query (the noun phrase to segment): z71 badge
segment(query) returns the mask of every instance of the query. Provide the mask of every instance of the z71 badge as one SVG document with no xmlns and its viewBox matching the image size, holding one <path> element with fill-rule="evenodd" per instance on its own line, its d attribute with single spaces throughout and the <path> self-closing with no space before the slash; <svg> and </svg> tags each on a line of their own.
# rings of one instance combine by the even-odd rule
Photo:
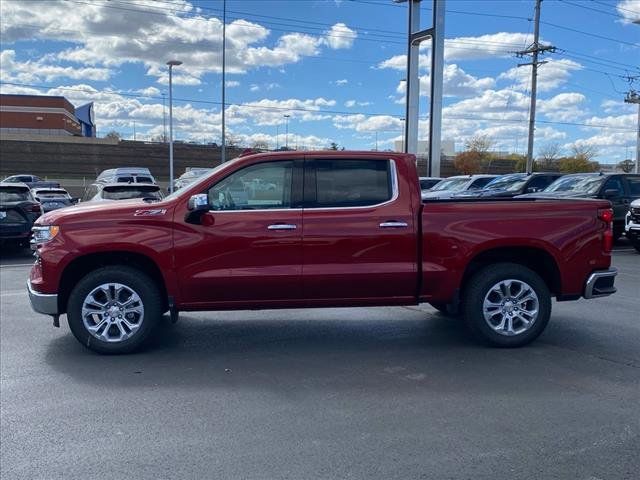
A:
<svg viewBox="0 0 640 480">
<path fill-rule="evenodd" d="M 140 209 L 135 211 L 134 216 L 156 216 L 163 215 L 166 213 L 166 209 Z"/>
</svg>

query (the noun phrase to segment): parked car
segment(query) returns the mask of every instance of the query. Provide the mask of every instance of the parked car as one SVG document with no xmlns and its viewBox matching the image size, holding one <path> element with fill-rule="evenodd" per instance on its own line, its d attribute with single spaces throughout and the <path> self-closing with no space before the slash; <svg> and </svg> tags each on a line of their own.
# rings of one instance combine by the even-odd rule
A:
<svg viewBox="0 0 640 480">
<path fill-rule="evenodd" d="M 626 215 L 625 220 L 625 234 L 635 249 L 640 253 L 640 199 L 631 202 L 629 210 Z"/>
<path fill-rule="evenodd" d="M 414 305 L 425 301 L 452 315 L 461 313 L 473 332 L 486 343 L 504 347 L 524 346 L 542 333 L 550 318 L 552 296 L 561 301 L 604 296 L 614 293 L 615 269 L 611 269 L 612 211 L 608 201 L 576 199 L 494 199 L 479 201 L 421 202 L 414 155 L 376 152 L 340 152 L 304 153 L 297 151 L 249 155 L 221 165 L 208 177 L 157 203 L 121 202 L 82 205 L 46 213 L 34 227 L 38 260 L 31 269 L 28 291 L 34 310 L 54 316 L 54 325 L 59 325 L 59 315 L 66 313 L 71 330 L 82 345 L 101 353 L 125 353 L 139 348 L 158 325 L 164 311 L 175 321 L 179 311 L 343 306 Z M 261 178 L 277 187 L 268 198 L 254 196 L 243 187 L 243 180 Z"/>
<path fill-rule="evenodd" d="M 181 175 L 178 179 L 174 180 L 174 191 L 189 185 L 197 180 L 202 177 L 212 172 L 214 170 L 211 168 L 191 168 Z"/>
<path fill-rule="evenodd" d="M 531 195 L 541 197 L 561 197 L 606 199 L 611 202 L 614 213 L 614 239 L 620 238 L 625 228 L 625 216 L 629 209 L 630 203 L 634 200 L 640 198 L 640 174 L 610 173 L 580 173 L 566 175 L 557 180 L 543 191 Z"/>
<path fill-rule="evenodd" d="M 83 197 L 83 202 L 110 201 L 137 199 L 147 199 L 155 201 L 162 200 L 163 196 L 160 186 L 155 184 L 137 183 L 105 183 L 94 183 L 87 188 Z"/>
<path fill-rule="evenodd" d="M 422 200 L 432 199 L 431 200 L 451 198 L 452 195 L 460 192 L 477 190 L 483 188 L 498 175 L 479 175 L 465 175 L 448 177 L 438 183 L 429 190 L 422 193 Z"/>
<path fill-rule="evenodd" d="M 105 170 L 98 175 L 96 182 L 103 183 L 156 183 L 154 178 L 148 168 L 134 167 L 124 167 Z"/>
<path fill-rule="evenodd" d="M 31 190 L 36 201 L 38 201 L 42 206 L 44 212 L 46 212 L 60 208 L 62 208 L 73 205 L 77 202 L 77 199 L 72 198 L 66 190 L 62 188 L 35 188 Z"/>
<path fill-rule="evenodd" d="M 455 198 L 465 198 L 514 197 L 521 194 L 538 192 L 543 190 L 557 179 L 563 175 L 559 173 L 536 172 L 531 174 L 519 173 L 509 174 L 500 176 L 494 179 L 486 185 L 483 189 L 463 192 L 452 195 Z"/>
<path fill-rule="evenodd" d="M 30 188 L 57 188 L 61 186 L 58 182 L 48 181 L 43 180 L 39 177 L 34 175 L 24 174 L 20 174 L 7 177 L 0 183 L 13 183 L 11 184 L 19 183 L 27 185 Z"/>
<path fill-rule="evenodd" d="M 10 242 L 24 245 L 28 244 L 32 226 L 35 220 L 43 213 L 41 205 L 34 198 L 28 185 L 19 183 L 0 183 L 0 242 Z"/>
<path fill-rule="evenodd" d="M 444 179 L 437 177 L 420 177 L 419 180 L 420 188 L 422 192 L 426 191 L 430 189 Z"/>
</svg>

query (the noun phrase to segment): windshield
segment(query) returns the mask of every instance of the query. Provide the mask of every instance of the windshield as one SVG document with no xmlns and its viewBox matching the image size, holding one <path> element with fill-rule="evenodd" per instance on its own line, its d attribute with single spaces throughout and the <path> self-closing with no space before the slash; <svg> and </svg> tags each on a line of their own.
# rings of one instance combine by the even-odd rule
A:
<svg viewBox="0 0 640 480">
<path fill-rule="evenodd" d="M 556 192 L 577 193 L 596 194 L 606 177 L 598 175 L 572 175 L 570 176 L 562 177 L 554 182 L 545 189 L 544 192 Z"/>
<path fill-rule="evenodd" d="M 457 178 L 451 178 L 443 180 L 433 187 L 430 191 L 442 191 L 446 190 L 457 191 L 462 190 L 469 181 L 470 177 L 459 177 Z"/>
<path fill-rule="evenodd" d="M 29 190 L 24 188 L 18 188 L 20 187 L 12 188 L 2 187 L 0 190 L 0 202 L 13 202 L 26 201 L 30 200 L 29 195 Z"/>
<path fill-rule="evenodd" d="M 210 170 L 207 175 L 204 175 L 200 177 L 197 181 L 203 181 L 207 178 L 213 173 L 218 171 L 229 164 L 230 162 L 234 162 L 233 161 L 232 159 L 231 161 L 223 163 L 214 168 Z M 180 189 L 176 190 L 171 194 L 166 197 L 165 196 L 165 200 L 171 200 L 184 193 L 184 190 Z M 196 183 L 195 181 L 194 184 Z"/>
<path fill-rule="evenodd" d="M 119 200 L 141 198 L 153 198 L 159 200 L 163 199 L 158 187 L 150 189 L 138 186 L 128 186 L 126 187 L 108 187 L 103 189 L 102 198 L 110 200 Z"/>
<path fill-rule="evenodd" d="M 487 184 L 484 188 L 485 190 L 492 189 L 505 189 L 509 191 L 515 191 L 521 188 L 525 184 L 527 180 L 527 176 L 524 174 L 513 174 L 499 177 L 493 180 Z"/>
<path fill-rule="evenodd" d="M 53 199 L 67 199 L 69 195 L 65 192 L 59 191 L 45 191 L 39 190 L 35 192 L 35 195 L 40 198 Z"/>
</svg>

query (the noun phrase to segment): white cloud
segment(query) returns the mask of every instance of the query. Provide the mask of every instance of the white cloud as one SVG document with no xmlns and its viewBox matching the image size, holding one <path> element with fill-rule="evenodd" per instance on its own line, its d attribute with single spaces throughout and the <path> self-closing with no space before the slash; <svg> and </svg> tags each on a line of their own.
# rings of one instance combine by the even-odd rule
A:
<svg viewBox="0 0 640 480">
<path fill-rule="evenodd" d="M 290 115 L 290 123 L 293 121 L 317 121 L 332 118 L 328 115 L 316 111 L 335 106 L 335 100 L 328 100 L 321 97 L 314 99 L 290 99 L 282 100 L 264 99 L 257 101 L 245 103 L 241 105 L 232 105 L 227 108 L 227 117 L 232 121 L 250 121 L 259 126 L 273 126 L 283 124 L 284 120 L 283 116 L 286 114 Z"/>
<path fill-rule="evenodd" d="M 333 82 L 338 86 L 343 86 L 349 83 L 347 79 L 340 79 Z"/>
<path fill-rule="evenodd" d="M 80 68 L 69 66 L 54 65 L 47 63 L 45 59 L 21 62 L 16 59 L 16 55 L 14 50 L 2 50 L 0 53 L 0 63 L 2 66 L 2 72 L 3 80 L 24 83 L 49 82 L 59 78 L 66 78 L 76 80 L 84 80 L 105 81 L 109 79 L 112 73 L 110 69 L 106 68 L 86 67 Z"/>
<path fill-rule="evenodd" d="M 228 80 L 225 82 L 225 86 L 229 88 L 234 88 L 240 86 L 240 82 L 235 80 Z"/>
<path fill-rule="evenodd" d="M 333 123 L 336 128 L 341 129 L 352 129 L 358 132 L 391 131 L 401 130 L 403 123 L 399 118 L 385 115 L 366 116 L 362 114 L 356 114 L 354 115 L 337 115 L 333 117 Z"/>
<path fill-rule="evenodd" d="M 335 50 L 351 48 L 357 36 L 357 32 L 343 23 L 335 23 L 326 34 L 325 41 L 330 48 Z"/>
<path fill-rule="evenodd" d="M 155 87 L 151 86 L 146 88 L 136 90 L 136 93 L 138 93 L 142 95 L 150 97 L 159 96 L 161 93 L 159 89 Z"/>
<path fill-rule="evenodd" d="M 552 90 L 564 84 L 571 76 L 571 72 L 579 70 L 583 68 L 580 64 L 574 61 L 566 59 L 550 59 L 544 64 L 539 66 L 538 71 L 538 91 L 543 92 Z M 531 76 L 531 67 L 514 67 L 503 73 L 498 78 L 500 79 L 515 80 L 515 88 L 525 91 L 530 90 L 531 86 L 530 80 Z"/>
<path fill-rule="evenodd" d="M 346 100 L 348 101 L 345 101 L 344 105 L 349 108 L 353 108 L 355 106 L 367 106 L 372 105 L 372 102 L 368 101 L 367 101 L 366 101 Z"/>
<path fill-rule="evenodd" d="M 173 1 L 171 9 L 159 8 L 157 3 L 146 0 L 134 0 L 127 4 L 126 13 L 120 13 L 117 5 L 108 2 L 84 5 L 80 8 L 71 8 L 68 2 L 60 0 L 32 0 L 28 2 L 0 2 L 1 23 L 0 28 L 4 44 L 22 40 L 54 40 L 68 42 L 75 45 L 57 54 L 59 60 L 77 63 L 94 68 L 81 74 L 68 70 L 47 70 L 48 78 L 65 77 L 75 79 L 107 79 L 109 70 L 100 67 L 113 67 L 128 63 L 140 63 L 144 65 L 148 75 L 157 77 L 160 83 L 167 84 L 167 60 L 177 58 L 184 64 L 175 69 L 174 84 L 198 85 L 206 72 L 221 72 L 222 23 L 218 18 L 205 16 L 185 0 Z M 226 68 L 229 73 L 241 73 L 260 67 L 275 67 L 298 62 L 305 57 L 318 55 L 323 46 L 332 49 L 349 48 L 358 34 L 342 23 L 337 23 L 324 35 L 317 36 L 300 33 L 287 33 L 271 41 L 270 30 L 259 24 L 240 19 L 227 24 Z"/>
<path fill-rule="evenodd" d="M 621 0 L 616 7 L 618 12 L 623 18 L 623 23 L 631 23 L 636 22 L 640 20 L 640 2 L 637 0 Z"/>
<path fill-rule="evenodd" d="M 584 107 L 582 106 L 586 99 L 585 94 L 575 93 L 561 93 L 549 99 L 538 99 L 536 103 L 539 112 L 554 121 L 575 121 L 585 116 L 586 112 Z"/>
<path fill-rule="evenodd" d="M 449 62 L 464 60 L 475 60 L 498 57 L 505 58 L 513 56 L 513 52 L 524 48 L 531 39 L 529 34 L 521 33 L 500 32 L 472 37 L 458 37 L 445 39 L 444 59 Z M 389 58 L 379 63 L 376 68 L 383 69 L 392 69 L 406 71 L 406 55 L 400 54 Z M 419 59 L 420 68 L 428 68 L 430 61 L 430 45 L 428 41 L 421 45 Z"/>
<path fill-rule="evenodd" d="M 600 104 L 605 113 L 611 114 L 618 113 L 630 113 L 636 111 L 636 108 L 634 104 L 626 103 L 621 100 L 605 100 Z"/>
<path fill-rule="evenodd" d="M 478 78 L 466 73 L 462 68 L 455 64 L 450 64 L 445 66 L 443 73 L 444 96 L 453 97 L 465 97 L 474 96 L 488 89 L 494 88 L 495 80 L 490 77 Z M 420 96 L 428 96 L 430 93 L 430 74 L 420 76 Z M 406 88 L 406 82 L 400 81 L 396 89 L 397 93 L 404 95 Z M 404 97 L 396 99 L 396 103 L 404 103 Z"/>
</svg>

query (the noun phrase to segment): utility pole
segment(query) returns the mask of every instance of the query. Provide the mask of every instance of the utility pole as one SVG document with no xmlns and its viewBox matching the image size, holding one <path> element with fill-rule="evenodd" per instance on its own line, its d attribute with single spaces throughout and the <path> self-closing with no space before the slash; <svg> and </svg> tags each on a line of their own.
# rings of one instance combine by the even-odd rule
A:
<svg viewBox="0 0 640 480">
<path fill-rule="evenodd" d="M 540 45 L 539 40 L 539 35 L 540 13 L 542 0 L 536 0 L 534 23 L 534 40 L 532 44 L 524 50 L 516 52 L 516 55 L 521 58 L 527 55 L 532 55 L 532 62 L 528 63 L 518 64 L 519 67 L 532 65 L 530 109 L 529 122 L 528 143 L 526 169 L 526 173 L 531 173 L 533 170 L 533 150 L 534 142 L 535 120 L 537 85 L 537 76 L 538 66 L 548 62 L 544 61 L 539 61 L 539 54 L 543 54 L 547 52 L 555 53 L 556 47 L 549 45 Z"/>
<path fill-rule="evenodd" d="M 223 11 L 222 34 L 222 85 L 221 128 L 221 163 L 226 162 L 226 148 L 225 115 L 225 105 L 226 101 L 225 96 L 226 66 L 226 0 L 223 0 Z"/>
<path fill-rule="evenodd" d="M 635 171 L 636 174 L 639 173 L 640 155 L 640 94 L 633 90 L 630 90 L 626 95 L 625 100 L 624 98 L 625 103 L 634 104 L 638 104 L 638 114 L 637 129 L 636 148 Z"/>
</svg>

